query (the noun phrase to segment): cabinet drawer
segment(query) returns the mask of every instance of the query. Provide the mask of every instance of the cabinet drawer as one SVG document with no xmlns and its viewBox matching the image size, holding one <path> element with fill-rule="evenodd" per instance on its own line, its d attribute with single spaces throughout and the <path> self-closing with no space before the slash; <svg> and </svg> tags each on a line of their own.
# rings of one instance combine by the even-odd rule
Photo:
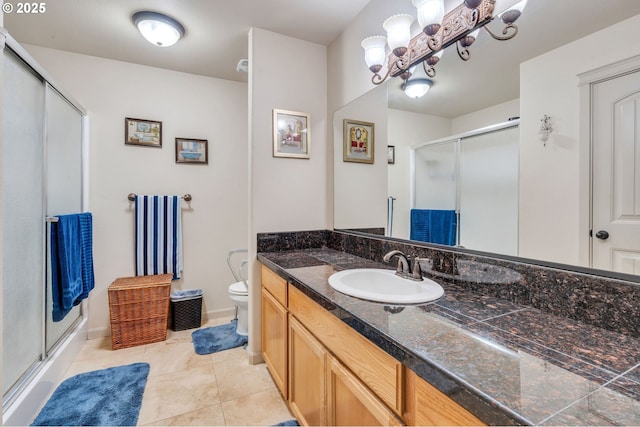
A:
<svg viewBox="0 0 640 427">
<path fill-rule="evenodd" d="M 268 290 L 282 306 L 287 307 L 287 282 L 282 278 L 268 268 L 262 265 L 261 270 L 261 280 L 262 286 Z"/>
<path fill-rule="evenodd" d="M 398 415 L 402 415 L 403 408 L 402 391 L 404 387 L 403 376 L 403 371 L 401 363 L 359 334 L 350 327 L 320 306 L 293 286 L 289 284 L 289 312 L 297 318 L 331 352 L 386 404 Z"/>
</svg>

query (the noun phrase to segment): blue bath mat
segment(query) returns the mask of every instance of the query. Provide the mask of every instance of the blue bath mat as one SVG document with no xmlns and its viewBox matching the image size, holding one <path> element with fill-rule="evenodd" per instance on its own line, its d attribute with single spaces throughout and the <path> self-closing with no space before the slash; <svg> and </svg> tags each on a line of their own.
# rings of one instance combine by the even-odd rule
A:
<svg viewBox="0 0 640 427">
<path fill-rule="evenodd" d="M 292 420 L 287 420 L 273 425 L 273 427 L 280 426 L 298 426 L 300 425 L 296 419 L 290 419 Z"/>
<path fill-rule="evenodd" d="M 195 352 L 200 355 L 204 355 L 241 346 L 247 343 L 247 337 L 236 333 L 237 320 L 234 320 L 228 324 L 195 330 L 192 334 L 192 339 L 194 346 Z"/>
<path fill-rule="evenodd" d="M 136 426 L 150 366 L 146 363 L 134 363 L 134 364 L 116 367 L 79 374 L 68 379 L 61 383 L 33 422 L 32 426 Z"/>
</svg>

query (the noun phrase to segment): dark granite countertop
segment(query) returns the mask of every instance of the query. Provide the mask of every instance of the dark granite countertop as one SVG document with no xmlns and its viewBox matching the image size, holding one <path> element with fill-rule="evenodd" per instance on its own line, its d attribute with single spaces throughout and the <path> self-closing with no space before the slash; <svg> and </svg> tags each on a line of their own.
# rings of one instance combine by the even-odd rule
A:
<svg viewBox="0 0 640 427">
<path fill-rule="evenodd" d="M 339 251 L 325 248 L 259 253 L 258 259 L 346 323 L 487 423 L 494 425 L 519 424 L 542 425 L 640 425 L 640 339 L 606 330 L 497 298 L 479 294 L 447 281 L 446 275 L 430 275 L 445 288 L 445 296 L 434 302 L 420 305 L 394 306 L 357 299 L 335 291 L 328 284 L 328 277 L 336 271 L 353 268 L 390 268 L 389 264 L 382 264 Z M 463 266 L 469 270 L 479 270 L 481 274 L 490 274 L 479 265 Z M 503 280 L 509 277 L 509 272 L 497 272 Z"/>
</svg>

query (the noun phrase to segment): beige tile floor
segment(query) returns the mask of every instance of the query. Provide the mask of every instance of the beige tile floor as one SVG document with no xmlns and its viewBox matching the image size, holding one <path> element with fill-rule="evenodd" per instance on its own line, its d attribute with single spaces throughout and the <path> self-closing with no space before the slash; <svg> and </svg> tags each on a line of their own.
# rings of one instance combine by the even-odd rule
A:
<svg viewBox="0 0 640 427">
<path fill-rule="evenodd" d="M 170 426 L 174 425 L 223 426 L 236 426 L 271 425 L 293 418 L 272 380 L 264 364 L 249 365 L 243 347 L 206 355 L 196 355 L 191 340 L 191 333 L 195 330 L 169 331 L 167 341 L 112 351 L 109 337 L 87 341 L 67 372 L 65 378 L 84 372 L 137 362 L 146 362 L 150 364 L 150 371 L 143 398 L 138 425 Z M 230 318 L 208 321 L 203 328 L 228 322 Z"/>
</svg>

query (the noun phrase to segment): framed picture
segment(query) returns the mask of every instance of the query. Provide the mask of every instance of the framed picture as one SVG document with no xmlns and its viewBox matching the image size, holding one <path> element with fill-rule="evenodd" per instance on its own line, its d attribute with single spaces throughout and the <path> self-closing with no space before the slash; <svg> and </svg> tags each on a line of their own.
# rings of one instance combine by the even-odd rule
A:
<svg viewBox="0 0 640 427">
<path fill-rule="evenodd" d="M 201 139 L 175 138 L 175 153 L 176 163 L 197 164 L 208 164 L 208 141 Z"/>
<path fill-rule="evenodd" d="M 156 121 L 132 118 L 125 118 L 125 144 L 130 145 L 135 145 L 159 148 L 162 148 L 162 122 Z"/>
<path fill-rule="evenodd" d="M 388 148 L 387 156 L 388 164 L 394 164 L 395 162 L 395 146 L 389 145 Z"/>
<path fill-rule="evenodd" d="M 310 115 L 306 113 L 275 109 L 273 111 L 273 157 L 284 157 L 310 159 Z"/>
<path fill-rule="evenodd" d="M 343 136 L 344 140 L 343 145 L 344 146 L 343 157 L 343 162 L 353 162 L 374 164 L 374 123 L 352 120 L 348 119 L 344 119 L 344 123 Z"/>
</svg>

